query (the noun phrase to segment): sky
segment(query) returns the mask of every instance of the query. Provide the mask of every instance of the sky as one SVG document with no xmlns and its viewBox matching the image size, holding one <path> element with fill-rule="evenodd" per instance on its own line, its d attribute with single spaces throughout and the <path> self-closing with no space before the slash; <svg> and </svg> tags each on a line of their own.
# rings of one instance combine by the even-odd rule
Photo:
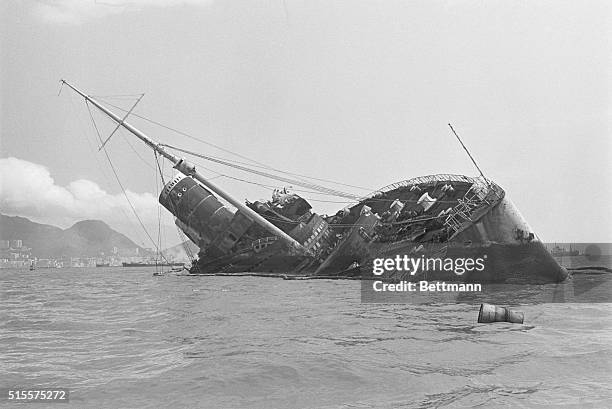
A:
<svg viewBox="0 0 612 409">
<path fill-rule="evenodd" d="M 65 87 L 58 96 L 60 78 L 121 108 L 130 108 L 137 94 L 146 94 L 133 112 L 199 139 L 190 138 L 133 116 L 127 120 L 156 140 L 204 154 L 241 161 L 253 160 L 274 168 L 361 187 L 331 186 L 360 195 L 397 181 L 435 173 L 479 174 L 446 125 L 451 122 L 487 176 L 503 187 L 541 239 L 550 242 L 612 242 L 612 145 L 611 130 L 612 6 L 606 1 L 314 1 L 274 0 L 250 1 L 140 0 L 63 0 L 13 1 L 0 2 L 0 212 L 65 227 L 81 219 L 101 219 L 146 247 L 153 247 L 130 207 L 99 144 L 85 102 Z M 157 238 L 159 211 L 156 201 L 160 181 L 152 152 L 127 132 L 118 132 L 105 147 L 132 205 L 153 239 Z M 197 159 L 198 169 L 239 200 L 269 199 L 271 189 L 227 177 L 280 187 L 286 184 Z M 334 213 L 345 205 L 342 198 L 304 193 L 318 213 Z M 162 235 L 168 244 L 179 242 L 168 211 L 162 210 Z M 115 126 L 96 111 L 92 115 L 104 139 Z M 173 171 L 165 164 L 166 178 Z"/>
</svg>

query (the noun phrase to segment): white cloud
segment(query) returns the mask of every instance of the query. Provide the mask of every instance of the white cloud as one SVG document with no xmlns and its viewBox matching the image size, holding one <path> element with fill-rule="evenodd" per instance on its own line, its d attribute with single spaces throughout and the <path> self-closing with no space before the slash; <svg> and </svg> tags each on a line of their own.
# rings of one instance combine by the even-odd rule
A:
<svg viewBox="0 0 612 409">
<path fill-rule="evenodd" d="M 126 224 L 132 225 L 131 230 L 137 227 L 137 221 L 127 201 L 122 193 L 110 194 L 94 182 L 83 179 L 72 181 L 66 186 L 57 185 L 48 169 L 41 165 L 12 157 L 0 159 L 0 212 L 4 214 L 24 216 L 38 222 L 51 224 L 65 228 L 80 220 L 89 219 L 102 220 L 123 232 L 128 231 Z M 127 194 L 139 216 L 147 226 L 157 226 L 158 210 L 159 205 L 156 198 L 150 193 L 137 193 L 127 190 Z M 139 241 L 144 241 L 142 230 L 139 226 L 137 231 L 131 231 L 129 236 L 133 238 L 136 233 Z M 172 222 L 166 217 L 166 223 Z M 148 247 L 152 244 L 145 242 Z"/>
<path fill-rule="evenodd" d="M 209 4 L 211 0 L 43 0 L 36 3 L 33 10 L 34 15 L 44 21 L 49 23 L 62 24 L 79 24 L 91 19 L 104 17 L 109 15 L 141 10 L 147 7 L 167 7 L 183 5 L 204 5 Z"/>
</svg>

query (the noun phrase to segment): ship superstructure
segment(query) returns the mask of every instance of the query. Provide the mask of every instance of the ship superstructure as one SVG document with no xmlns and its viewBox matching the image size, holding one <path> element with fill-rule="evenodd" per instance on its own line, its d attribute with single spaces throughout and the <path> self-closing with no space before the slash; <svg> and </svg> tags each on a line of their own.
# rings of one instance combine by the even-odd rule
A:
<svg viewBox="0 0 612 409">
<path fill-rule="evenodd" d="M 360 199 L 355 204 L 329 216 L 317 214 L 306 199 L 286 189 L 275 190 L 270 201 L 239 202 L 199 173 L 194 165 L 176 156 L 97 102 L 71 85 L 66 84 L 173 164 L 180 174 L 166 183 L 159 197 L 159 203 L 175 216 L 177 225 L 200 249 L 197 262 L 192 266 L 191 274 L 232 273 L 263 273 L 275 275 L 358 277 L 371 274 L 373 261 L 378 258 L 415 257 L 466 259 L 485 256 L 487 260 L 483 269 L 462 274 L 440 273 L 435 279 L 489 282 L 557 282 L 567 278 L 567 271 L 556 262 L 506 195 L 504 190 L 482 174 L 478 177 L 444 174 L 417 177 L 392 184 Z M 394 279 L 418 279 L 421 275 L 407 276 L 405 272 L 396 271 Z M 224 201 L 232 205 L 233 209 L 225 205 Z"/>
</svg>

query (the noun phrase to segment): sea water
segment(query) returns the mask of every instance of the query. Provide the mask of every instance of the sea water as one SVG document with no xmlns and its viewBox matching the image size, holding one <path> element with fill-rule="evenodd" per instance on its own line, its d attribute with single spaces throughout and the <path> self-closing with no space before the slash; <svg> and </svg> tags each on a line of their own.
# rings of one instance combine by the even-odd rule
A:
<svg viewBox="0 0 612 409">
<path fill-rule="evenodd" d="M 467 303 L 395 304 L 361 304 L 359 281 L 288 281 L 272 278 L 151 276 L 155 269 L 85 268 L 75 269 L 0 270 L 0 388 L 69 388 L 70 406 L 82 408 L 120 407 L 173 408 L 339 408 L 519 407 L 612 407 L 612 312 L 610 303 L 550 303 L 543 299 L 519 307 L 525 314 L 525 324 L 477 324 L 478 304 Z M 588 272 L 573 279 L 609 280 L 610 273 L 589 276 Z M 37 403 L 16 406 L 41 408 L 46 405 Z M 500 294 L 500 299 L 511 300 L 514 294 Z"/>
</svg>

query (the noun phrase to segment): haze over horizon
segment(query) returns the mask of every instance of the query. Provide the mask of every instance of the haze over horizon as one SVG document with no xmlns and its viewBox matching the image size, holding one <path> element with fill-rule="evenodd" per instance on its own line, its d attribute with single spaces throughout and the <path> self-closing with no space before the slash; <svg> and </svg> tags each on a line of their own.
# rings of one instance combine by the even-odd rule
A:
<svg viewBox="0 0 612 409">
<path fill-rule="evenodd" d="M 610 133 L 612 6 L 603 0 L 583 4 L 567 1 L 520 2 L 432 1 L 401 2 L 279 1 L 264 2 L 161 0 L 86 2 L 71 0 L 22 2 L 2 1 L 0 120 L 0 212 L 63 227 L 82 219 L 100 219 L 144 247 L 151 247 L 109 167 L 83 101 L 67 88 L 57 97 L 60 77 L 120 107 L 129 108 L 135 99 L 108 95 L 146 93 L 134 112 L 272 167 L 367 188 L 372 190 L 400 180 L 434 173 L 478 174 L 446 125 L 451 122 L 475 157 L 485 174 L 503 187 L 541 239 L 550 242 L 612 242 L 612 139 Z M 159 178 L 151 151 L 126 133 L 116 133 L 106 147 L 133 205 L 154 238 L 157 234 Z M 238 199 L 269 199 L 271 189 L 235 179 L 280 187 L 284 184 L 198 160 L 201 170 Z M 158 140 L 215 156 L 245 160 L 132 116 L 128 120 Z M 319 213 L 334 213 L 345 205 L 336 197 L 305 195 Z M 163 208 L 161 215 L 168 246 L 178 242 L 171 215 Z M 103 138 L 115 128 L 110 121 L 93 112 Z M 364 195 L 368 189 L 341 189 Z"/>
</svg>

